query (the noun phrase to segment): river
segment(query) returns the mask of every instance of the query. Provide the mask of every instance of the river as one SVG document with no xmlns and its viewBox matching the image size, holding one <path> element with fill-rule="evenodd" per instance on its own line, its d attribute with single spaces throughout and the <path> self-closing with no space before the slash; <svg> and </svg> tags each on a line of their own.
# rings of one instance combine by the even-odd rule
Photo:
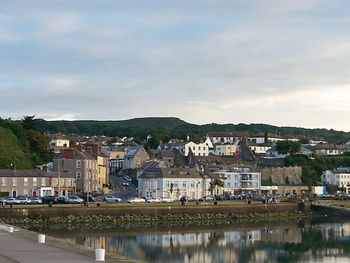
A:
<svg viewBox="0 0 350 263">
<path fill-rule="evenodd" d="M 201 263 L 209 262 L 222 263 L 230 262 L 239 263 L 254 262 L 258 263 L 277 262 L 350 262 L 350 217 L 347 221 L 339 218 L 318 217 L 310 219 L 298 219 L 280 222 L 234 222 L 223 222 L 219 223 L 205 222 L 183 225 L 153 225 L 149 226 L 131 225 L 120 227 L 107 226 L 93 227 L 89 226 L 49 227 L 42 226 L 38 227 L 30 227 L 31 230 L 39 231 L 89 249 L 104 247 L 108 253 L 115 253 L 147 262 L 172 262 Z"/>
</svg>

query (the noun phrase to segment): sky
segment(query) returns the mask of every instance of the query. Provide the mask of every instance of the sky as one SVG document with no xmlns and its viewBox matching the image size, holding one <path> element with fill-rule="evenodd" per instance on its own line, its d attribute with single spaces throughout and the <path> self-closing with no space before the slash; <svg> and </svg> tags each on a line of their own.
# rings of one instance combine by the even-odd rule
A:
<svg viewBox="0 0 350 263">
<path fill-rule="evenodd" d="M 138 117 L 171 116 L 196 124 L 213 123 L 264 123 L 276 125 L 332 129 L 350 131 L 350 124 L 347 120 L 350 115 L 350 2 L 346 0 L 302 0 L 298 1 L 282 0 L 141 0 L 0 0 L 0 118 L 20 119 L 25 115 L 31 115 L 48 120 L 120 120 Z"/>
</svg>

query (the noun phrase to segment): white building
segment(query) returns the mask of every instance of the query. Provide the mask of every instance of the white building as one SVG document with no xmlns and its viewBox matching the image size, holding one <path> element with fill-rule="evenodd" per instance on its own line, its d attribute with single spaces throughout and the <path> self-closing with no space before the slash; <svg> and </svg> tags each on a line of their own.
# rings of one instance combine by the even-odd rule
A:
<svg viewBox="0 0 350 263">
<path fill-rule="evenodd" d="M 272 145 L 263 144 L 259 144 L 257 143 L 255 144 L 249 144 L 249 147 L 251 151 L 257 154 L 266 154 L 266 152 L 272 148 Z"/>
<path fill-rule="evenodd" d="M 350 167 L 346 167 L 342 168 L 337 168 L 337 169 L 333 171 L 327 170 L 321 175 L 321 179 L 322 183 L 336 186 L 340 188 L 344 188 L 346 193 L 350 193 Z"/>
<path fill-rule="evenodd" d="M 238 144 L 216 144 L 211 152 L 214 155 L 233 156 L 236 156 L 239 149 L 239 148 Z"/>
<path fill-rule="evenodd" d="M 69 139 L 62 137 L 56 136 L 58 137 L 53 137 L 50 142 L 50 150 L 51 148 L 54 152 L 59 153 L 60 151 L 60 150 L 69 148 L 70 147 L 70 143 Z"/>
<path fill-rule="evenodd" d="M 209 186 L 211 178 L 205 173 L 193 169 L 185 168 L 170 168 L 150 167 L 152 168 L 143 170 L 138 177 L 138 195 L 147 199 L 150 198 L 163 198 L 178 199 L 184 196 L 190 199 L 198 199 L 209 194 Z"/>
<path fill-rule="evenodd" d="M 213 145 L 209 137 L 202 143 L 196 143 L 191 141 L 185 144 L 185 156 L 189 156 L 188 155 L 190 151 L 191 150 L 195 156 L 208 156 L 209 154 L 210 149 L 213 148 Z"/>
<path fill-rule="evenodd" d="M 207 169 L 215 174 L 220 175 L 223 180 L 225 185 L 224 192 L 233 194 L 240 193 L 259 193 L 261 188 L 261 172 L 255 171 L 249 168 L 240 168 L 232 166 L 217 166 L 215 167 L 210 167 Z"/>
<path fill-rule="evenodd" d="M 259 135 L 257 136 L 251 136 L 246 139 L 250 142 L 252 142 L 258 144 L 263 144 L 269 142 L 273 142 L 275 143 L 281 141 L 289 141 L 298 142 L 299 140 L 298 138 L 288 137 L 271 136 L 269 135 L 267 139 L 269 140 L 267 141 L 265 140 L 265 136 Z"/>
<path fill-rule="evenodd" d="M 208 133 L 208 137 L 209 137 L 213 144 L 235 144 L 239 142 L 240 141 L 240 137 L 231 133 L 211 132 L 212 133 Z"/>
</svg>

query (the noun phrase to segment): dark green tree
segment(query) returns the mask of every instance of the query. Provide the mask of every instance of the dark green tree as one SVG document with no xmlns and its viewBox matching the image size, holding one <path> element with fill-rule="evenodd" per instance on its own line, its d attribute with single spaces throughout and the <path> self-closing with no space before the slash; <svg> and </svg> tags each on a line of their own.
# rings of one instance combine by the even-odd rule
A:
<svg viewBox="0 0 350 263">
<path fill-rule="evenodd" d="M 301 145 L 299 142 L 287 141 L 280 141 L 278 142 L 277 143 L 276 150 L 281 154 L 288 154 L 292 155 L 298 153 L 300 150 Z"/>
</svg>

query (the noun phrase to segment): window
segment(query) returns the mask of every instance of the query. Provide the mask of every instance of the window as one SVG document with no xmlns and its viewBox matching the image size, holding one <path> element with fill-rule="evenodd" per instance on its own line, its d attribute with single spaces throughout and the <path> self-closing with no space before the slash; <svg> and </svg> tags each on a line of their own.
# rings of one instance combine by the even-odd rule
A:
<svg viewBox="0 0 350 263">
<path fill-rule="evenodd" d="M 46 185 L 46 178 L 41 178 L 41 184 L 44 188 Z"/>
<path fill-rule="evenodd" d="M 28 189 L 23 189 L 23 195 L 28 196 Z"/>
<path fill-rule="evenodd" d="M 182 185 L 184 189 L 185 187 L 186 189 L 187 185 L 186 180 L 185 182 L 184 180 Z"/>
<path fill-rule="evenodd" d="M 2 177 L 2 186 L 7 186 L 7 178 L 6 177 Z"/>
<path fill-rule="evenodd" d="M 37 186 L 37 178 L 33 177 L 33 186 Z"/>
<path fill-rule="evenodd" d="M 193 188 L 194 188 L 194 181 L 191 181 L 190 183 L 190 187 Z"/>
<path fill-rule="evenodd" d="M 76 172 L 76 179 L 81 179 L 81 172 Z"/>
<path fill-rule="evenodd" d="M 24 186 L 28 186 L 28 178 L 24 178 Z"/>
<path fill-rule="evenodd" d="M 178 186 L 178 182 L 176 181 L 174 181 L 174 187 L 177 188 Z"/>
<path fill-rule="evenodd" d="M 81 160 L 76 160 L 76 168 L 81 168 Z"/>
<path fill-rule="evenodd" d="M 170 181 L 166 181 L 166 188 L 170 188 Z"/>
<path fill-rule="evenodd" d="M 193 146 L 193 150 L 195 150 L 195 146 Z"/>
<path fill-rule="evenodd" d="M 201 150 L 201 147 L 199 145 L 198 150 Z"/>
<path fill-rule="evenodd" d="M 206 150 L 206 147 L 203 147 L 203 150 Z"/>
<path fill-rule="evenodd" d="M 13 178 L 13 186 L 17 186 L 17 178 Z"/>
</svg>

